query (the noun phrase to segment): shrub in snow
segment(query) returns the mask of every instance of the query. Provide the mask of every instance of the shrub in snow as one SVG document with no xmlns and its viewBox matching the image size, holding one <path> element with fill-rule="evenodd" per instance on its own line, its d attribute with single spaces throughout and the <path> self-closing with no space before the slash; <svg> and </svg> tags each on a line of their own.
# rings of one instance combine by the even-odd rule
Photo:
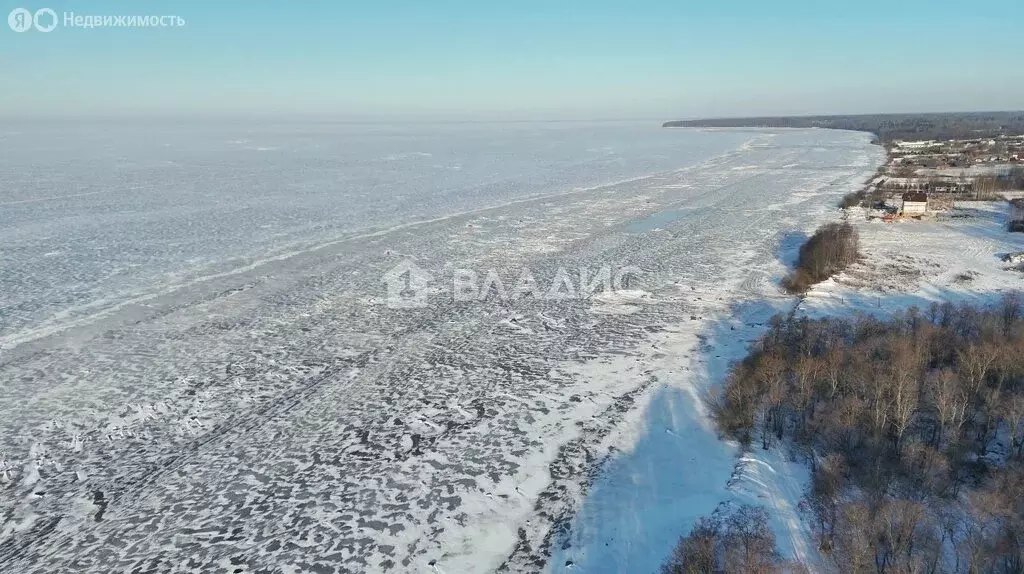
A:
<svg viewBox="0 0 1024 574">
<path fill-rule="evenodd" d="M 811 285 L 824 280 L 844 269 L 857 260 L 859 239 L 857 232 L 849 223 L 831 223 L 820 227 L 808 241 L 801 247 L 796 268 L 783 282 L 783 286 L 792 293 L 800 293 L 809 289 Z"/>
<path fill-rule="evenodd" d="M 670 559 L 662 568 L 662 574 L 692 574 L 716 572 L 746 572 L 766 573 L 781 572 L 783 563 L 776 549 L 775 536 L 769 525 L 767 512 L 762 508 L 749 505 L 744 505 L 734 509 L 718 511 L 711 517 L 700 517 L 688 536 L 681 538 Z"/>
</svg>

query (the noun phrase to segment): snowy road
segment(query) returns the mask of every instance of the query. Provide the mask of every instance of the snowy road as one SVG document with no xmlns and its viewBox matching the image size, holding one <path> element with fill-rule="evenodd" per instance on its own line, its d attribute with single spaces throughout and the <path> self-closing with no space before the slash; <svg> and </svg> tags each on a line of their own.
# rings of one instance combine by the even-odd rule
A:
<svg viewBox="0 0 1024 574">
<path fill-rule="evenodd" d="M 152 251 L 140 251 L 142 273 L 117 254 L 121 275 L 83 266 L 71 281 L 55 266 L 51 291 L 37 284 L 35 264 L 51 252 L 103 248 L 102 228 L 86 246 L 63 240 L 39 211 L 20 217 L 2 210 L 49 205 L 53 192 L 20 199 L 15 188 L 26 179 L 6 166 L 0 214 L 19 224 L 4 229 L 14 276 L 4 286 L 0 402 L 0 509 L 0 571 L 200 571 L 437 572 L 537 571 L 561 543 L 553 568 L 591 564 L 582 571 L 656 565 L 691 517 L 710 511 L 728 485 L 735 461 L 731 447 L 711 441 L 695 395 L 731 355 L 715 352 L 714 333 L 737 324 L 748 339 L 779 294 L 772 281 L 784 270 L 778 257 L 794 229 L 808 231 L 828 216 L 837 197 L 857 186 L 883 158 L 865 134 L 823 131 L 699 132 L 664 130 L 604 163 L 581 163 L 585 178 L 510 185 L 518 191 L 447 200 L 442 197 L 389 198 L 386 208 L 304 205 L 315 232 L 291 226 L 275 234 L 246 234 L 246 229 L 282 224 L 278 217 L 209 208 L 209 191 L 195 191 L 198 216 L 221 221 L 192 231 L 203 242 L 220 235 L 209 260 L 187 266 L 201 246 L 188 230 L 189 209 L 139 229 L 169 229 L 164 236 L 136 239 L 161 245 L 177 242 L 181 256 L 146 262 Z M 707 490 L 686 504 L 686 513 L 648 524 L 664 528 L 654 540 L 645 526 L 609 538 L 571 517 L 606 516 L 643 524 L 648 508 L 609 506 L 591 497 L 618 471 L 633 475 L 638 489 L 656 472 L 615 462 L 647 433 L 667 431 L 650 423 L 648 406 L 679 390 L 692 395 L 673 415 L 680 426 L 699 430 L 660 455 L 693 450 L 708 461 L 663 457 L 658 464 L 701 469 L 684 487 Z M 629 291 L 587 299 L 455 301 L 443 288 L 455 269 L 494 270 L 509 285 L 527 268 L 545 285 L 557 269 L 638 268 Z M 435 289 L 424 308 L 389 309 L 382 279 L 393 266 L 411 262 L 433 275 Z M 407 202 L 419 217 L 411 224 L 384 214 Z M 673 160 L 666 137 L 688 141 L 690 154 Z M 309 168 L 292 177 L 345 177 L 344 171 Z M 84 202 L 121 194 L 75 188 Z M 636 164 L 660 148 L 663 156 L 653 164 Z M 570 154 L 550 172 L 573 169 Z M 134 244 L 118 227 L 117 248 Z M 665 491 L 661 499 L 687 500 L 684 493 Z M 96 297 L 112 283 L 117 297 Z M 230 157 L 214 170 L 231 171 Z"/>
</svg>

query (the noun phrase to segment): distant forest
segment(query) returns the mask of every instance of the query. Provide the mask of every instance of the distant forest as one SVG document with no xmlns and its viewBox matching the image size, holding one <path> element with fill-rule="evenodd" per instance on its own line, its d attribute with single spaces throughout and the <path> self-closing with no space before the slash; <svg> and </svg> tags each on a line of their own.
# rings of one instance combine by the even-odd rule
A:
<svg viewBox="0 0 1024 574">
<path fill-rule="evenodd" d="M 770 127 L 803 128 L 816 127 L 871 132 L 882 144 L 898 140 L 935 140 L 989 138 L 1001 135 L 1024 135 L 1024 111 L 1010 112 L 978 112 L 922 114 L 886 114 L 819 116 L 727 118 L 671 121 L 664 123 L 662 127 Z"/>
</svg>

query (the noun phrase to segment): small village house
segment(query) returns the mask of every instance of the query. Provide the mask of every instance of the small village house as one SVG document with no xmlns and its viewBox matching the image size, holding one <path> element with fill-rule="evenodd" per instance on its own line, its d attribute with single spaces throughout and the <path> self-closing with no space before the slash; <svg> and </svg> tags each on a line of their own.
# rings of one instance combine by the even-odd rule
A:
<svg viewBox="0 0 1024 574">
<path fill-rule="evenodd" d="M 927 194 L 919 192 L 910 192 L 902 194 L 902 202 L 901 213 L 908 216 L 921 215 L 925 214 L 928 210 L 928 198 Z"/>
</svg>

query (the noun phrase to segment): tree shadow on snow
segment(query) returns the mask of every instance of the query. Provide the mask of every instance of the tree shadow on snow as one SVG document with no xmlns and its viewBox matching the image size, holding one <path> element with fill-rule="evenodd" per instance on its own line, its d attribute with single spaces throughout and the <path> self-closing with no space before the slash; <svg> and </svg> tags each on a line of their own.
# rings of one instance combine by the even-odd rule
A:
<svg viewBox="0 0 1024 574">
<path fill-rule="evenodd" d="M 779 245 L 776 256 L 786 267 L 790 271 L 795 269 L 800 247 L 810 238 L 804 231 L 790 231 L 782 234 L 779 240 Z"/>
<path fill-rule="evenodd" d="M 805 463 L 777 450 L 764 451 L 755 444 L 746 452 L 737 444 L 720 437 L 712 422 L 706 401 L 709 393 L 721 385 L 733 364 L 745 357 L 750 347 L 766 331 L 772 316 L 793 312 L 797 298 L 776 298 L 735 303 L 723 319 L 708 324 L 698 335 L 699 342 L 690 359 L 680 357 L 679 365 L 661 379 L 661 384 L 643 411 L 635 445 L 629 450 L 617 451 L 604 462 L 573 519 L 555 538 L 549 568 L 552 572 L 656 572 L 682 536 L 688 533 L 698 517 L 711 515 L 721 503 L 745 503 L 765 506 L 770 514 L 779 549 L 784 556 L 811 556 L 808 546 L 810 536 L 798 505 L 809 474 Z M 796 314 L 810 316 L 867 314 L 884 317 L 916 306 L 924 313 L 933 302 L 970 303 L 979 306 L 997 305 L 1003 294 L 997 292 L 973 294 L 940 288 L 926 293 L 879 295 L 855 292 L 842 300 L 804 301 Z"/>
<path fill-rule="evenodd" d="M 679 366 L 663 377 L 642 415 L 638 439 L 630 450 L 617 451 L 604 462 L 572 522 L 555 538 L 549 567 L 552 572 L 656 572 L 681 536 L 687 532 L 698 517 L 710 514 L 723 501 L 738 498 L 729 488 L 741 451 L 738 444 L 721 439 L 711 420 L 706 401 L 708 391 L 721 384 L 732 364 L 744 357 L 750 344 L 764 331 L 771 316 L 790 310 L 796 299 L 781 298 L 776 300 L 751 300 L 733 305 L 726 317 L 703 328 L 698 335 L 698 343 L 690 359 L 680 358 Z"/>
</svg>

